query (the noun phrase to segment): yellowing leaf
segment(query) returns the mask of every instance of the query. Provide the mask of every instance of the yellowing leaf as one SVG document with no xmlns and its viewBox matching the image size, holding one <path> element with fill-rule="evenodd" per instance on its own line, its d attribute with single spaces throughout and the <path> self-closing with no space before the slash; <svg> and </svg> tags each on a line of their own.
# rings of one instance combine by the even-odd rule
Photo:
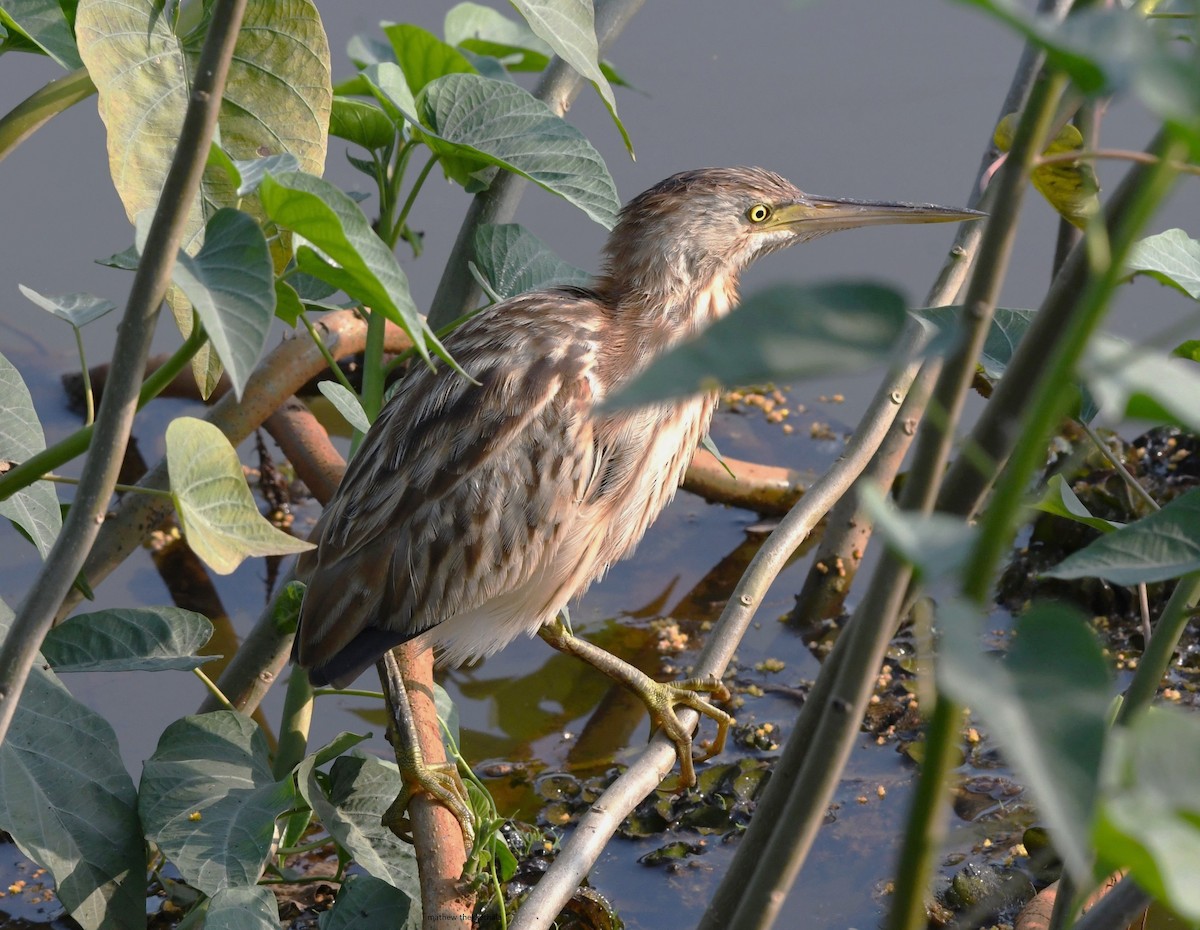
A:
<svg viewBox="0 0 1200 930">
<path fill-rule="evenodd" d="M 1077 227 L 1085 228 L 1089 220 L 1099 209 L 1099 184 L 1093 169 L 1089 163 L 1076 159 L 1068 162 L 1040 165 L 1033 169 L 1031 181 L 1033 185 L 1063 217 Z M 1055 155 L 1080 150 L 1084 147 L 1082 135 L 1074 125 L 1066 124 L 1045 150 L 1044 155 Z M 996 128 L 993 141 L 1002 152 L 1010 151 L 1016 125 L 1017 114 L 1009 114 L 1002 119 Z"/>
<path fill-rule="evenodd" d="M 219 428 L 203 420 L 183 416 L 171 422 L 166 431 L 167 458 L 171 492 L 185 537 L 192 550 L 211 568 L 219 574 L 230 574 L 247 557 L 292 554 L 313 548 L 313 544 L 282 532 L 265 519 L 259 511 L 247 483 L 237 454 Z"/>
</svg>

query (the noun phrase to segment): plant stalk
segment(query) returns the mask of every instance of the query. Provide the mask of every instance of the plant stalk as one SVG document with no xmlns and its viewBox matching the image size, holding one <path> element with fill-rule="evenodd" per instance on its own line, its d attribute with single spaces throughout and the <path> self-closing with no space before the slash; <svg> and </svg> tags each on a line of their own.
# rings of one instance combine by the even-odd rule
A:
<svg viewBox="0 0 1200 930">
<path fill-rule="evenodd" d="M 190 207 L 195 198 L 215 130 L 226 78 L 247 0 L 216 0 L 212 23 L 202 49 L 176 152 L 165 181 L 114 348 L 114 364 L 99 408 L 91 450 L 83 469 L 80 485 L 61 532 L 31 590 L 15 616 L 0 653 L 0 742 L 6 735 L 31 666 L 44 637 L 87 556 L 96 537 L 115 484 L 131 429 L 144 368 L 160 307 L 168 287 Z"/>
</svg>

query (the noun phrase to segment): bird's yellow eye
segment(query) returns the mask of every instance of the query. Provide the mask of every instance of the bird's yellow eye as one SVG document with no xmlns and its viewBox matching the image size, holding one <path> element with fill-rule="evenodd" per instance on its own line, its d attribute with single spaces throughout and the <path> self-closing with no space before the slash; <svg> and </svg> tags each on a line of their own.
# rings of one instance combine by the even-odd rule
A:
<svg viewBox="0 0 1200 930">
<path fill-rule="evenodd" d="M 769 206 L 759 203 L 749 208 L 746 215 L 749 220 L 753 223 L 760 223 L 766 220 L 771 214 L 771 210 Z"/>
</svg>

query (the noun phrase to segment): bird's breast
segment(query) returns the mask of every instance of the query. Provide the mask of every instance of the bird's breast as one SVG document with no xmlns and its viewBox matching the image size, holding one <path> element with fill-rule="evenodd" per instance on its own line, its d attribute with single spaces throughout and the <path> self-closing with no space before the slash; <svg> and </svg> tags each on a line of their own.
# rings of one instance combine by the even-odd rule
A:
<svg viewBox="0 0 1200 930">
<path fill-rule="evenodd" d="M 650 525 L 673 498 L 702 438 L 707 432 L 717 401 L 716 394 L 706 394 L 685 401 L 642 408 L 636 422 L 629 424 L 629 435 L 638 447 L 629 457 L 627 478 L 608 495 L 596 501 L 594 505 L 605 512 L 603 518 L 593 524 L 604 527 L 601 563 L 604 567 L 626 556 L 639 542 Z"/>
</svg>

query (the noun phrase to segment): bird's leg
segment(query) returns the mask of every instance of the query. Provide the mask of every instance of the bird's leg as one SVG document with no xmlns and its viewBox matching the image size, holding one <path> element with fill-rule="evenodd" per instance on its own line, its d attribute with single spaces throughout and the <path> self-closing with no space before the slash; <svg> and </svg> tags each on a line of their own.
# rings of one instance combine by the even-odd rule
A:
<svg viewBox="0 0 1200 930">
<path fill-rule="evenodd" d="M 730 725 L 734 722 L 734 718 L 708 702 L 702 695 L 711 693 L 719 700 L 727 700 L 730 696 L 728 689 L 718 680 L 697 678 L 667 683 L 657 682 L 638 669 L 596 645 L 573 636 L 558 619 L 539 628 L 539 636 L 554 648 L 582 659 L 633 691 L 647 707 L 653 726 L 661 729 L 675 746 L 680 765 L 682 784 L 690 788 L 696 781 L 694 762 L 702 762 L 718 754 L 723 750 Z M 718 728 L 717 736 L 705 754 L 694 758 L 692 754 L 692 735 L 676 715 L 675 708 L 681 704 L 715 720 Z"/>
<path fill-rule="evenodd" d="M 454 762 L 432 765 L 425 763 L 407 690 L 399 665 L 393 652 L 389 650 L 376 664 L 389 711 L 388 740 L 394 749 L 402 780 L 401 792 L 382 817 L 382 821 L 397 837 L 411 841 L 411 827 L 407 815 L 408 803 L 416 793 L 427 793 L 448 809 L 460 824 L 466 850 L 470 853 L 474 840 L 474 821 L 466 788 Z"/>
</svg>

